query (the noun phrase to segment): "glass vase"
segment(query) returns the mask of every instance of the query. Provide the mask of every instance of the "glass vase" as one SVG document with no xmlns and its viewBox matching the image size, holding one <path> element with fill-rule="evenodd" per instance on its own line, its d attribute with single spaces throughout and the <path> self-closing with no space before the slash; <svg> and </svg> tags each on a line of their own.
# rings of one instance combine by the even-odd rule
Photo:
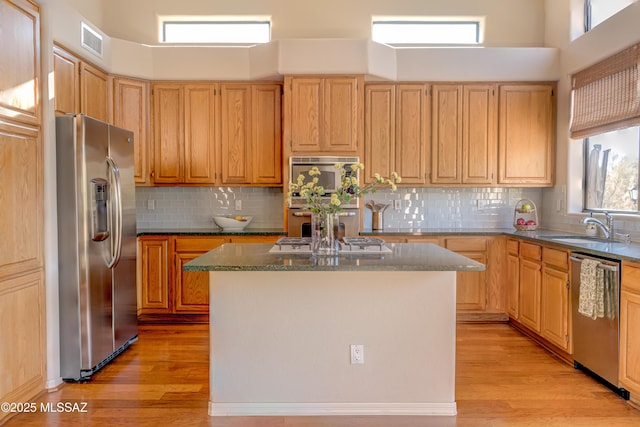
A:
<svg viewBox="0 0 640 427">
<path fill-rule="evenodd" d="M 339 243 L 336 235 L 336 231 L 339 227 L 339 217 L 337 213 L 314 213 L 311 217 L 311 237 L 312 235 L 311 250 L 313 255 L 324 256 L 334 256 L 338 254 L 339 250 Z"/>
</svg>

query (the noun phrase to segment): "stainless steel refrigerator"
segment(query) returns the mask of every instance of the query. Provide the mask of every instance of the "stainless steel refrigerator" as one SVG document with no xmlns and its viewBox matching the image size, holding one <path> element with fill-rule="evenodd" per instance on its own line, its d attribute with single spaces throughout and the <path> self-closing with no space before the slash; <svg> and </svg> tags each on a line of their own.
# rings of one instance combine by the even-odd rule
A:
<svg viewBox="0 0 640 427">
<path fill-rule="evenodd" d="M 83 115 L 69 115 L 56 118 L 59 282 L 59 300 L 61 377 L 66 380 L 85 380 L 124 350 L 137 339 L 138 329 L 137 325 L 135 193 L 132 132 L 118 128 Z"/>
</svg>

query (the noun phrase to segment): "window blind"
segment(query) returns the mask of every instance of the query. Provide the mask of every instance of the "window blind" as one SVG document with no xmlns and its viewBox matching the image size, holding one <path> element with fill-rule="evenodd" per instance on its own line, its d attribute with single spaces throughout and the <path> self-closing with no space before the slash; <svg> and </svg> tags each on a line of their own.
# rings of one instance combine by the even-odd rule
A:
<svg viewBox="0 0 640 427">
<path fill-rule="evenodd" d="M 572 110 L 570 132 L 571 138 L 578 139 L 610 131 L 640 124 L 640 91 L 639 82 L 640 44 L 636 44 L 593 65 L 572 75 Z"/>
</svg>

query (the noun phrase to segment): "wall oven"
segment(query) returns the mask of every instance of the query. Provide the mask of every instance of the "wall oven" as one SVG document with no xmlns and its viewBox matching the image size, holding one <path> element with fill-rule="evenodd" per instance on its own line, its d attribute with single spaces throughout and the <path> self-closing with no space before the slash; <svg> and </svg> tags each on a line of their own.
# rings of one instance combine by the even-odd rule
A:
<svg viewBox="0 0 640 427">
<path fill-rule="evenodd" d="M 328 204 L 332 193 L 342 186 L 341 171 L 334 166 L 339 163 L 344 164 L 344 168 L 347 175 L 359 178 L 359 170 L 353 171 L 350 166 L 359 163 L 359 157 L 339 156 L 293 156 L 289 158 L 290 182 L 296 182 L 299 175 L 305 176 L 305 182 L 309 182 L 313 177 L 310 177 L 308 172 L 314 167 L 318 168 L 320 172 L 318 185 L 323 186 L 325 190 L 324 203 Z M 311 237 L 311 212 L 305 209 L 306 201 L 296 193 L 293 193 L 288 207 L 287 224 L 288 237 Z M 351 202 L 342 206 L 344 211 L 339 214 L 339 225 L 338 238 L 359 236 L 360 215 L 357 198 L 353 198 Z"/>
<path fill-rule="evenodd" d="M 342 186 L 342 179 L 340 170 L 335 168 L 336 164 L 340 163 L 344 164 L 344 168 L 347 176 L 354 176 L 359 177 L 359 170 L 352 171 L 350 165 L 359 163 L 359 157 L 333 156 L 311 156 L 309 157 L 293 156 L 289 158 L 290 182 L 296 182 L 299 175 L 305 176 L 305 182 L 309 182 L 313 177 L 309 176 L 309 172 L 313 167 L 317 167 L 320 172 L 320 176 L 316 176 L 319 180 L 318 184 L 324 188 L 325 192 L 326 203 L 328 203 L 332 193 Z M 300 194 L 293 192 L 289 208 L 301 208 L 305 207 L 305 200 L 299 197 Z M 351 202 L 342 206 L 346 209 L 358 209 L 358 200 L 354 197 Z"/>
</svg>

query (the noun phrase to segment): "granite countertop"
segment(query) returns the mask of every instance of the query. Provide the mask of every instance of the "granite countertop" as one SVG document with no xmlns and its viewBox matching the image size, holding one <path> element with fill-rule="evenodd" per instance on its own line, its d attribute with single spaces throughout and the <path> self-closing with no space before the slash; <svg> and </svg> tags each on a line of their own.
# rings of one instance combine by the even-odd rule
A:
<svg viewBox="0 0 640 427">
<path fill-rule="evenodd" d="M 211 227 L 213 228 L 184 228 L 162 229 L 137 229 L 137 236 L 152 235 L 170 235 L 193 236 L 215 236 L 222 235 L 227 236 L 231 235 L 236 236 L 286 236 L 287 232 L 281 228 L 254 228 L 248 227 L 241 231 L 226 231 L 220 228 Z"/>
<path fill-rule="evenodd" d="M 600 238 L 592 238 L 583 234 L 554 230 L 540 229 L 533 231 L 518 231 L 512 228 L 473 229 L 475 228 L 427 229 L 403 229 L 365 230 L 359 234 L 366 236 L 383 238 L 387 236 L 403 236 L 457 235 L 469 234 L 478 235 L 505 235 L 538 243 L 551 244 L 569 249 L 575 252 L 583 253 L 620 260 L 626 260 L 640 263 L 640 243 L 627 243 L 619 240 L 610 241 Z M 574 239 L 586 239 L 580 243 Z M 565 239 L 573 239 L 573 241 L 562 241 Z"/>
<path fill-rule="evenodd" d="M 484 271 L 485 265 L 435 245 L 427 243 L 408 243 L 406 244 L 387 244 L 392 253 L 377 254 L 373 253 L 357 254 L 342 251 L 339 256 L 331 257 L 324 256 L 314 257 L 309 254 L 269 253 L 273 245 L 269 244 L 225 244 L 199 257 L 183 266 L 183 271 L 375 271 Z"/>
</svg>

